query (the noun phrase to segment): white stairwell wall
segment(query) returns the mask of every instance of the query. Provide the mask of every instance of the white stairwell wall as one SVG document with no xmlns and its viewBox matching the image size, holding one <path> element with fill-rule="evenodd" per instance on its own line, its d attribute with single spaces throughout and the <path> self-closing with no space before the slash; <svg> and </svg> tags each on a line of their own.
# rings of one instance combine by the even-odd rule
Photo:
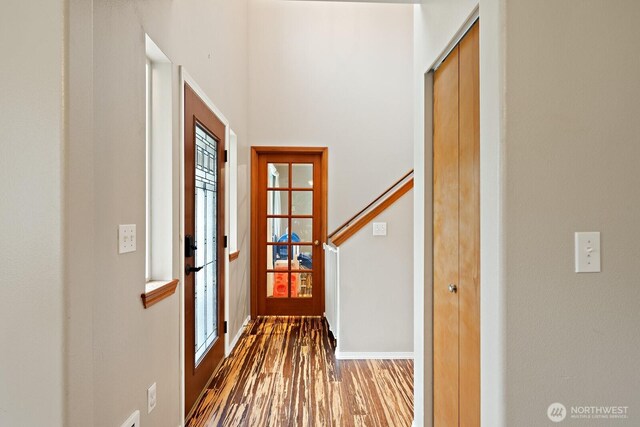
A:
<svg viewBox="0 0 640 427">
<path fill-rule="evenodd" d="M 337 359 L 392 359 L 413 357 L 413 272 L 411 267 L 407 269 L 407 260 L 412 260 L 413 238 L 413 191 L 410 191 L 377 217 L 374 222 L 387 222 L 387 236 L 373 236 L 371 222 L 339 247 L 339 304 L 338 309 L 339 331 L 336 355 Z"/>
</svg>

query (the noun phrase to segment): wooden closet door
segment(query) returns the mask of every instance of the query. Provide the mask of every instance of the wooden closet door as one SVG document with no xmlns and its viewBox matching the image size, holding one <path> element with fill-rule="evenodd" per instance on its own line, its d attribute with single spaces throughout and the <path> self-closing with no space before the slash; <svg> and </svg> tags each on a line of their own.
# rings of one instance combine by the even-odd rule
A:
<svg viewBox="0 0 640 427">
<path fill-rule="evenodd" d="M 469 31 L 459 45 L 459 228 L 459 280 L 458 287 L 459 309 L 459 405 L 460 427 L 476 427 L 480 425 L 480 285 L 479 279 L 480 255 L 479 152 L 479 25 L 477 22 Z"/>
<path fill-rule="evenodd" d="M 458 314 L 459 308 L 458 293 L 450 291 L 449 286 L 458 284 L 458 195 L 459 191 L 458 170 L 459 111 L 458 106 L 458 80 L 459 54 L 457 46 L 434 74 L 434 110 L 433 114 L 434 130 L 433 138 L 434 192 L 433 208 L 434 246 L 433 312 L 434 423 L 434 427 L 452 427 L 458 425 L 458 359 L 459 355 L 458 342 Z"/>
<path fill-rule="evenodd" d="M 479 172 L 479 24 L 475 24 L 434 74 L 433 146 L 434 184 L 434 278 L 433 282 L 434 422 L 435 427 L 478 427 L 480 423 L 480 297 L 479 266 L 480 259 Z"/>
</svg>

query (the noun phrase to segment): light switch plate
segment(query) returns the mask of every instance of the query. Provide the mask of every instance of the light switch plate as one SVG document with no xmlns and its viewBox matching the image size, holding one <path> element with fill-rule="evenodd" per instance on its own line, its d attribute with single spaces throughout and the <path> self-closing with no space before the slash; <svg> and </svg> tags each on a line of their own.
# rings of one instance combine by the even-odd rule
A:
<svg viewBox="0 0 640 427">
<path fill-rule="evenodd" d="M 119 252 L 120 254 L 132 252 L 136 251 L 136 224 L 128 224 L 126 225 L 119 225 L 118 237 L 119 245 Z"/>
<path fill-rule="evenodd" d="M 575 273 L 586 273 L 601 272 L 600 235 L 600 232 L 575 232 Z"/>
<path fill-rule="evenodd" d="M 386 236 L 387 234 L 387 223 L 385 222 L 374 222 L 373 225 L 373 236 Z"/>
<path fill-rule="evenodd" d="M 148 399 L 148 413 L 150 413 L 156 406 L 157 396 L 156 383 L 153 383 L 148 389 L 147 393 Z"/>
</svg>

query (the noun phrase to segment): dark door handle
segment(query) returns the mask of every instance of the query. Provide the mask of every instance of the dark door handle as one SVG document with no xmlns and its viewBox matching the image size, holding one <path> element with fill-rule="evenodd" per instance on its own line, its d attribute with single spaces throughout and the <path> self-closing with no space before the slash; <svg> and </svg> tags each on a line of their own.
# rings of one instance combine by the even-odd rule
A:
<svg viewBox="0 0 640 427">
<path fill-rule="evenodd" d="M 204 268 L 204 266 L 198 267 L 194 267 L 189 264 L 186 264 L 185 269 L 185 273 L 187 276 L 192 272 L 198 272 Z"/>
<path fill-rule="evenodd" d="M 189 258 L 194 256 L 194 251 L 197 250 L 197 246 L 196 246 L 194 237 L 191 235 L 186 235 L 185 238 L 185 257 Z"/>
</svg>

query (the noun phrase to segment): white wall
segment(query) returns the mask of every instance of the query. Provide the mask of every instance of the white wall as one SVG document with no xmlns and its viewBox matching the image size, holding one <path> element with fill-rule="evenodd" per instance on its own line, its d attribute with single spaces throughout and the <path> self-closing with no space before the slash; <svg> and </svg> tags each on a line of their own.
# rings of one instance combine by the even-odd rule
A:
<svg viewBox="0 0 640 427">
<path fill-rule="evenodd" d="M 338 348 L 340 353 L 356 352 L 413 353 L 413 313 L 411 309 L 413 301 L 412 289 L 413 275 L 411 262 L 413 241 L 413 192 L 411 190 L 373 221 L 387 223 L 387 236 L 372 236 L 372 224 L 363 228 L 340 247 L 340 319 L 341 325 L 338 337 Z M 403 260 L 399 256 L 408 258 Z"/>
<path fill-rule="evenodd" d="M 640 3 L 634 1 L 570 0 L 562 2 L 511 0 L 507 7 L 506 96 L 506 176 L 505 211 L 507 307 L 506 351 L 507 425 L 537 426 L 547 422 L 546 407 L 556 401 L 571 405 L 609 405 L 630 406 L 628 421 L 602 421 L 599 425 L 638 425 L 640 404 L 640 337 L 638 333 L 640 290 L 637 268 L 640 257 L 640 225 L 640 175 L 637 170 L 640 159 L 640 56 L 637 49 L 640 42 Z M 573 235 L 575 231 L 602 231 L 602 274 L 574 274 Z M 564 421 L 566 425 L 585 425 L 586 421 Z"/>
<path fill-rule="evenodd" d="M 62 247 L 63 210 L 62 205 L 62 170 L 65 133 L 63 103 L 65 33 L 63 23 L 64 1 L 54 1 L 35 4 L 18 0 L 6 0 L 0 7 L 0 55 L 2 59 L 0 83 L 0 123 L 1 134 L 0 175 L 0 260 L 0 311 L 2 318 L 0 335 L 0 425 L 13 426 L 38 425 L 63 426 L 63 345 L 64 335 Z"/>
<path fill-rule="evenodd" d="M 412 5 L 402 5 L 331 2 L 294 2 L 271 0 L 251 0 L 249 10 L 249 78 L 250 90 L 249 117 L 251 145 L 329 146 L 329 174 L 328 227 L 330 232 L 352 216 L 412 168 Z M 387 247 L 386 260 L 389 267 L 385 275 L 375 278 L 379 290 L 393 280 L 392 270 L 412 271 L 411 241 Z M 340 339 L 342 351 L 374 351 L 382 338 L 373 330 L 355 342 Z M 345 313 L 355 307 L 366 307 L 366 302 L 356 295 L 366 293 L 370 284 L 363 280 L 353 285 L 358 287 L 352 299 L 340 299 Z M 396 210 L 396 215 L 389 217 L 390 229 L 411 220 L 410 210 Z M 359 253 L 367 240 L 358 243 L 353 242 L 341 252 L 341 256 L 349 257 L 348 252 Z M 352 277 L 358 276 L 358 267 L 341 261 L 342 274 Z M 411 293 L 410 274 L 405 288 L 401 283 L 398 292 L 402 301 Z M 360 323 L 367 323 L 371 317 L 380 315 L 369 311 L 367 317 L 356 319 Z M 398 347 L 411 348 L 411 337 Z M 343 316 L 342 330 L 349 325 Z M 388 318 L 396 317 L 396 313 L 388 312 Z M 363 256 L 362 261 L 375 262 Z M 403 328 L 411 330 L 410 322 Z"/>
<path fill-rule="evenodd" d="M 240 201 L 239 230 L 247 230 L 248 212 L 246 201 L 248 181 L 241 176 L 247 169 L 247 60 L 246 1 L 193 1 L 177 3 L 168 0 L 151 2 L 98 0 L 91 2 L 70 1 L 70 41 L 69 77 L 72 90 L 69 95 L 70 133 L 67 170 L 69 191 L 65 203 L 68 211 L 66 245 L 69 262 L 67 343 L 69 374 L 66 426 L 119 426 L 134 409 L 141 409 L 143 425 L 177 425 L 181 423 L 179 343 L 179 299 L 177 294 L 145 310 L 139 300 L 144 288 L 144 222 L 145 216 L 144 71 L 145 57 L 144 32 L 148 33 L 174 64 L 182 64 L 227 118 L 238 136 L 239 148 Z M 240 234 L 240 259 L 231 266 L 231 315 L 229 332 L 233 338 L 248 313 L 246 258 L 248 251 L 246 235 Z M 179 85 L 177 67 L 174 67 L 174 170 L 170 171 L 174 184 L 174 236 L 178 230 Z M 117 255 L 116 229 L 119 223 L 138 223 L 138 252 Z M 146 414 L 146 388 L 157 381 L 158 405 L 150 415 Z M 173 272 L 179 278 L 178 241 L 176 236 Z"/>
</svg>

